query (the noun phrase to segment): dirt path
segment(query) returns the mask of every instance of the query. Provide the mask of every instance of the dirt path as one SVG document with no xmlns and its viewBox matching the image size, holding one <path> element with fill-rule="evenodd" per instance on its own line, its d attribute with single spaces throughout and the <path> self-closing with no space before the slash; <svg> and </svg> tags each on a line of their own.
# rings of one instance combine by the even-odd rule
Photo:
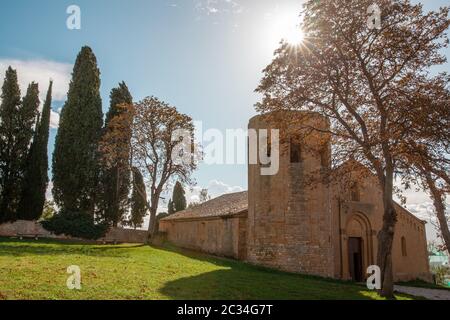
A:
<svg viewBox="0 0 450 320">
<path fill-rule="evenodd" d="M 397 285 L 394 287 L 395 291 L 396 291 L 410 295 L 423 297 L 432 300 L 450 300 L 450 290 L 429 289 L 427 288 L 414 287 L 400 286 Z"/>
</svg>

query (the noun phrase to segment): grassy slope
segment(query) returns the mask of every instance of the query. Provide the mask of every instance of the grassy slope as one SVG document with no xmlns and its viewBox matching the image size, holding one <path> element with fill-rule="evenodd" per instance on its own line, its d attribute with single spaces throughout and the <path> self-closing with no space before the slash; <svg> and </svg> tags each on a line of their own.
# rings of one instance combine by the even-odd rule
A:
<svg viewBox="0 0 450 320">
<path fill-rule="evenodd" d="M 375 299 L 379 297 L 373 292 L 369 292 L 363 287 L 348 283 L 313 277 L 284 273 L 253 266 L 231 260 L 215 258 L 195 253 L 167 248 L 155 248 L 147 246 L 129 245 L 109 246 L 84 245 L 46 241 L 24 241 L 0 239 L 0 299 L 191 299 Z M 79 265 L 82 273 L 82 291 L 68 290 L 66 286 L 67 275 L 66 270 L 69 265 Z M 406 299 L 409 297 L 399 296 L 398 298 Z"/>
</svg>

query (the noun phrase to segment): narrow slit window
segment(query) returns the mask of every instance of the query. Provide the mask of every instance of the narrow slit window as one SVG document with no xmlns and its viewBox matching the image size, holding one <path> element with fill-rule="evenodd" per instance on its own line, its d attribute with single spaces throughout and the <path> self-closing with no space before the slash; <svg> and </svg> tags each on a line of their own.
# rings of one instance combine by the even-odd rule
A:
<svg viewBox="0 0 450 320">
<path fill-rule="evenodd" d="M 360 200 L 360 195 L 359 186 L 357 182 L 356 182 L 352 184 L 351 191 L 351 200 L 357 202 L 361 201 Z"/>
<path fill-rule="evenodd" d="M 406 241 L 405 237 L 402 237 L 401 240 L 401 246 L 402 252 L 402 256 L 405 257 L 407 256 L 407 248 Z"/>
<path fill-rule="evenodd" d="M 329 166 L 328 152 L 327 148 L 323 148 L 320 153 L 321 167 L 324 168 L 328 168 Z"/>
<path fill-rule="evenodd" d="M 290 147 L 290 162 L 293 163 L 300 163 L 301 161 L 301 147 L 299 143 L 294 141 L 291 138 Z"/>
</svg>

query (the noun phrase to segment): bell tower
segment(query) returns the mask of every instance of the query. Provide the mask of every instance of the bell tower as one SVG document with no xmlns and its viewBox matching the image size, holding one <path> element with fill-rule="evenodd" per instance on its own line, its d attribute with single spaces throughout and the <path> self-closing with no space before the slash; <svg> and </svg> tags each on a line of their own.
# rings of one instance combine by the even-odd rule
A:
<svg viewBox="0 0 450 320">
<path fill-rule="evenodd" d="M 272 175 L 261 175 L 262 169 L 265 165 L 261 163 L 259 155 L 257 163 L 249 163 L 248 172 L 248 214 L 247 257 L 250 262 L 291 272 L 305 273 L 332 277 L 334 268 L 331 238 L 332 223 L 330 199 L 330 189 L 323 173 L 330 165 L 331 144 L 329 135 L 324 132 L 330 127 L 327 119 L 316 113 L 296 111 L 286 111 L 281 113 L 272 113 L 253 117 L 249 123 L 249 130 L 261 135 L 261 129 L 279 129 L 279 168 L 277 173 Z M 266 147 L 260 145 L 262 140 L 259 136 L 257 149 Z M 268 154 L 272 154 L 269 143 Z"/>
</svg>

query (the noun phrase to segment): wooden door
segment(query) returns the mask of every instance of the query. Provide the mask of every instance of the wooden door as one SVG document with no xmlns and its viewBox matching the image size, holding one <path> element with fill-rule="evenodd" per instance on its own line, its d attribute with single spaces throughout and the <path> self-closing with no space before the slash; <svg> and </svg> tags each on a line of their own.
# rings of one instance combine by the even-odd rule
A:
<svg viewBox="0 0 450 320">
<path fill-rule="evenodd" d="M 348 254 L 350 274 L 353 281 L 359 282 L 363 282 L 363 271 L 362 239 L 355 237 L 350 237 L 348 240 Z"/>
</svg>

